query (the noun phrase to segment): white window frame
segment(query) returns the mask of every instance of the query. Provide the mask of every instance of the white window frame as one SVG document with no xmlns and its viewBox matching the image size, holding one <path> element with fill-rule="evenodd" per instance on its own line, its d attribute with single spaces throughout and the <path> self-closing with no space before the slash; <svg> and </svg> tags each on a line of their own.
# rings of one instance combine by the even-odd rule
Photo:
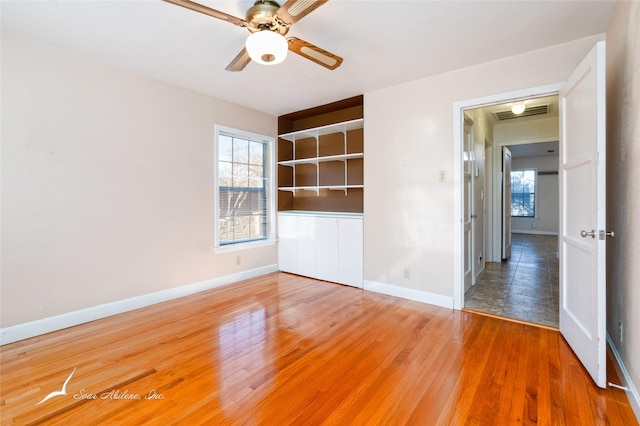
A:
<svg viewBox="0 0 640 426">
<path fill-rule="evenodd" d="M 229 127 L 221 125 L 215 125 L 214 156 L 214 196 L 215 246 L 216 252 L 221 251 L 230 251 L 275 244 L 275 237 L 276 185 L 274 177 L 275 165 L 274 166 L 275 152 L 275 138 Z M 264 162 L 265 174 L 268 181 L 266 188 L 267 192 L 266 196 L 267 204 L 267 235 L 266 239 L 253 240 L 249 241 L 242 241 L 221 245 L 220 240 L 220 215 L 219 164 L 219 149 L 220 145 L 219 138 L 221 134 L 230 134 L 237 137 L 247 139 L 252 141 L 265 143 L 266 147 L 266 158 Z"/>
</svg>

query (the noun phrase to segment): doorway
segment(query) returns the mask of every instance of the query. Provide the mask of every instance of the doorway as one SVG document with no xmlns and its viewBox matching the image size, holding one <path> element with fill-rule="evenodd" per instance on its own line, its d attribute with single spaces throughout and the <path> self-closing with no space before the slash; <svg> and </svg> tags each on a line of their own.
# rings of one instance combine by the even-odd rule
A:
<svg viewBox="0 0 640 426">
<path fill-rule="evenodd" d="M 486 229 L 485 235 L 468 235 L 468 226 L 465 227 L 463 262 L 466 272 L 470 260 L 477 268 L 477 272 L 470 281 L 465 275 L 465 286 L 460 305 L 468 309 L 554 327 L 558 327 L 559 297 L 557 242 L 559 213 L 558 204 L 558 94 L 549 94 L 544 96 L 533 96 L 471 107 L 464 109 L 465 127 L 474 122 L 472 133 L 484 142 L 474 152 L 487 152 L 484 158 L 470 156 L 464 143 L 463 169 L 466 180 L 469 169 L 474 170 L 473 178 L 485 182 L 485 187 L 463 185 L 465 209 L 462 216 L 467 216 L 467 204 L 479 206 L 468 213 L 471 217 L 462 219 L 468 224 L 480 213 L 484 222 L 480 229 Z M 515 114 L 510 110 L 515 103 L 524 103 L 526 114 Z M 469 254 L 467 240 L 482 239 L 475 243 L 476 251 Z M 480 160 L 482 164 L 468 164 L 469 158 Z M 510 185 L 511 171 L 515 172 L 516 180 Z M 524 180 L 519 176 L 526 176 L 530 181 Z M 469 187 L 476 190 L 467 193 Z"/>
<path fill-rule="evenodd" d="M 454 103 L 454 233 L 454 304 L 454 309 L 462 309 L 464 304 L 462 275 L 463 253 L 462 204 L 464 199 L 462 180 L 462 115 L 469 109 L 559 94 L 561 109 L 559 120 L 560 138 L 559 203 L 560 207 L 559 224 L 560 294 L 559 330 L 598 386 L 606 388 L 606 319 L 605 315 L 606 275 L 606 238 L 614 233 L 607 231 L 605 206 L 606 188 L 605 89 L 606 85 L 605 42 L 600 40 L 574 69 L 566 82 L 462 101 Z M 498 219 L 494 213 L 492 223 Z"/>
<path fill-rule="evenodd" d="M 465 293 L 464 308 L 553 327 L 559 324 L 559 279 L 558 238 L 559 218 L 558 141 L 513 145 L 501 148 L 510 152 L 511 184 L 495 185 L 496 198 L 502 199 L 502 203 L 494 206 L 495 211 L 503 213 L 501 234 L 492 237 L 502 243 L 501 258 L 488 262 L 472 288 Z M 504 173 L 506 169 L 503 165 L 501 170 L 496 167 L 495 172 Z M 512 195 L 513 199 L 509 201 L 507 195 Z M 505 217 L 508 221 L 505 227 Z"/>
</svg>

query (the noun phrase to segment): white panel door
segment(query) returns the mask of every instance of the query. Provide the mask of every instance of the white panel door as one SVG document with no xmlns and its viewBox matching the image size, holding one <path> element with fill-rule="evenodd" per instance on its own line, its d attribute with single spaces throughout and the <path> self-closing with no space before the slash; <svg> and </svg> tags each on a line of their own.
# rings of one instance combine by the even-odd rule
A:
<svg viewBox="0 0 640 426">
<path fill-rule="evenodd" d="M 344 284 L 361 288 L 363 287 L 363 220 L 360 218 L 341 218 L 339 221 L 339 277 L 337 282 Z"/>
<path fill-rule="evenodd" d="M 511 224 L 511 174 L 512 154 L 508 147 L 504 146 L 503 151 L 502 180 L 502 260 L 511 258 L 511 239 L 512 235 Z"/>
<path fill-rule="evenodd" d="M 338 272 L 339 254 L 338 245 L 339 219 L 334 217 L 317 217 L 315 227 L 317 236 L 316 243 L 316 277 L 327 281 L 338 282 L 339 276 Z"/>
<path fill-rule="evenodd" d="M 297 258 L 297 237 L 298 217 L 293 215 L 279 214 L 278 217 L 278 256 L 279 270 L 281 271 L 293 273 L 298 273 Z"/>
<path fill-rule="evenodd" d="M 605 202 L 605 43 L 600 41 L 576 69 L 560 94 L 560 217 L 560 331 L 598 386 L 606 388 L 605 271 L 606 227 Z"/>
</svg>

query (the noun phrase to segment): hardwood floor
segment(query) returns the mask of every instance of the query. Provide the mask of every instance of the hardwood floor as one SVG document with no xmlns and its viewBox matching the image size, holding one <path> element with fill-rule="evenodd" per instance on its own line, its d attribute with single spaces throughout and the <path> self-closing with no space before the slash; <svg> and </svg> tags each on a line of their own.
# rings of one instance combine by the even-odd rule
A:
<svg viewBox="0 0 640 426">
<path fill-rule="evenodd" d="M 595 386 L 557 331 L 429 305 L 286 274 L 269 275 L 1 347 L 0 423 L 4 425 L 55 424 L 186 424 L 239 424 L 432 425 L 593 424 L 630 425 L 637 424 L 623 391 L 612 388 L 601 390 Z M 50 392 L 61 390 L 66 379 L 66 395 L 57 395 L 39 404 Z"/>
</svg>

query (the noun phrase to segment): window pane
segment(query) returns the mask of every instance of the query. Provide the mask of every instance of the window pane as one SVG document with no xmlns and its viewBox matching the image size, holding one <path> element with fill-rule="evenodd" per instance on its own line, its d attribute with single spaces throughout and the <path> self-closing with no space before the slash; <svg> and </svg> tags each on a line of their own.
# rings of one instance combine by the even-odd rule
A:
<svg viewBox="0 0 640 426">
<path fill-rule="evenodd" d="M 232 220 L 228 219 L 220 219 L 219 224 L 220 231 L 220 235 L 219 239 L 221 244 L 228 243 L 233 241 L 233 224 Z"/>
<path fill-rule="evenodd" d="M 233 141 L 233 161 L 236 162 L 248 164 L 249 145 L 249 141 L 244 139 L 234 138 Z"/>
<path fill-rule="evenodd" d="M 232 197 L 232 192 L 228 191 L 220 191 L 219 202 L 220 203 L 219 210 L 219 214 L 220 220 L 226 219 L 232 215 L 232 209 L 234 204 Z"/>
<path fill-rule="evenodd" d="M 248 181 L 248 187 L 254 189 L 258 189 L 263 187 L 263 179 L 261 178 L 249 178 Z"/>
<path fill-rule="evenodd" d="M 220 161 L 219 164 L 219 185 L 227 187 L 232 186 L 233 183 L 232 178 L 232 163 L 228 162 L 224 162 Z"/>
<path fill-rule="evenodd" d="M 247 216 L 251 212 L 250 208 L 250 204 L 249 193 L 246 191 L 236 191 L 234 195 L 234 211 L 233 213 L 235 217 L 242 216 Z"/>
<path fill-rule="evenodd" d="M 249 239 L 251 235 L 250 230 L 250 216 L 238 216 L 234 218 L 234 234 L 235 240 L 245 240 Z"/>
<path fill-rule="evenodd" d="M 264 142 L 254 142 L 240 136 L 226 136 L 218 134 L 219 147 L 217 167 L 219 179 L 217 185 L 219 204 L 219 221 L 218 225 L 219 243 L 222 245 L 268 238 L 268 228 L 269 212 L 267 195 L 268 179 L 267 149 L 270 145 Z"/>
<path fill-rule="evenodd" d="M 515 170 L 511 172 L 511 201 L 511 215 L 515 217 L 535 217 L 535 198 L 536 172 L 533 168 L 526 170 Z"/>
<path fill-rule="evenodd" d="M 251 229 L 251 237 L 253 238 L 266 237 L 265 228 L 266 230 L 265 224 L 261 215 L 257 215 L 252 218 L 253 221 Z"/>
<path fill-rule="evenodd" d="M 248 173 L 249 177 L 256 178 L 261 178 L 264 176 L 263 167 L 262 165 L 250 165 L 249 168 Z"/>
<path fill-rule="evenodd" d="M 237 188 L 245 188 L 249 187 L 248 170 L 249 165 L 245 164 L 235 163 L 233 165 L 233 186 Z"/>
<path fill-rule="evenodd" d="M 219 135 L 219 161 L 228 161 L 228 162 L 232 161 L 232 151 L 233 147 L 232 142 L 232 138 L 224 135 Z"/>
<path fill-rule="evenodd" d="M 250 142 L 249 146 L 250 146 L 249 164 L 258 165 L 263 165 L 264 149 L 264 144 L 256 142 Z"/>
</svg>

